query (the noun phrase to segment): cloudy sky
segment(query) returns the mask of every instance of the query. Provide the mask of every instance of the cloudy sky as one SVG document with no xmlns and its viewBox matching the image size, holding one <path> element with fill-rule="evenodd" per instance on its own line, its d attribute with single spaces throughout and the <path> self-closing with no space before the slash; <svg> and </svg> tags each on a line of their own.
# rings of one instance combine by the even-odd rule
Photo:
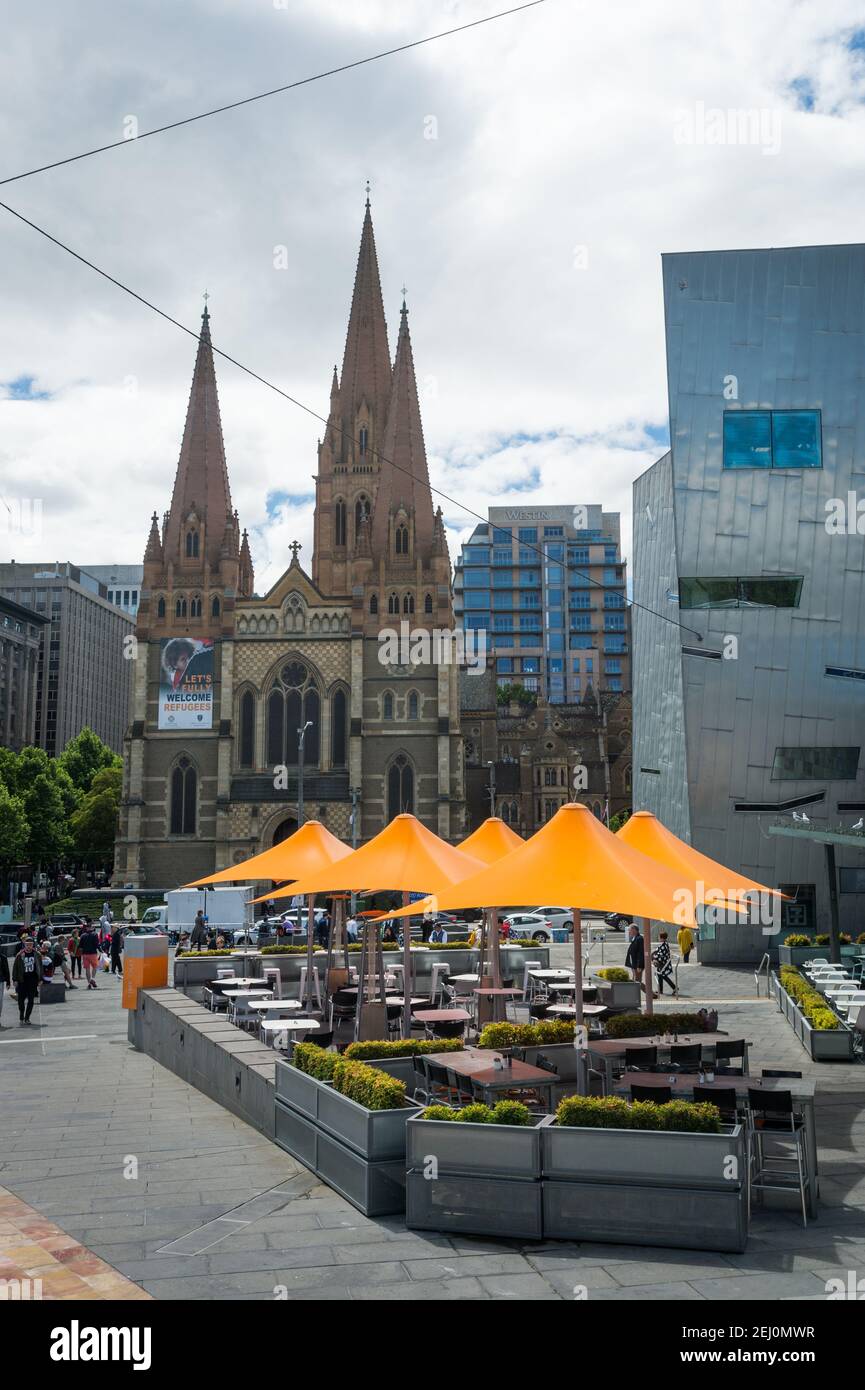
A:
<svg viewBox="0 0 865 1390">
<path fill-rule="evenodd" d="M 326 413 L 332 367 L 342 351 L 368 177 L 392 349 L 405 282 L 433 485 L 442 491 L 453 551 L 490 504 L 599 502 L 624 514 L 629 535 L 631 482 L 662 451 L 667 434 L 660 258 L 663 251 L 856 241 L 865 239 L 865 20 L 859 0 L 727 2 L 548 0 L 533 9 L 235 111 L 0 188 L 0 198 L 192 328 L 209 291 L 214 343 L 319 412 Z M 140 563 L 151 513 L 169 503 L 196 347 L 191 340 L 0 210 L 0 558 Z M 0 178 L 120 138 L 136 119 L 139 132 L 494 12 L 500 0 L 146 0 L 130 6 L 111 0 L 7 7 L 0 63 Z M 309 563 L 317 421 L 223 362 L 217 369 L 233 496 L 252 538 L 259 593 L 279 575 L 296 536 Z M 42 535 L 14 530 L 22 499 L 42 498 Z M 741 142 L 726 112 L 750 111 L 752 138 Z"/>
</svg>

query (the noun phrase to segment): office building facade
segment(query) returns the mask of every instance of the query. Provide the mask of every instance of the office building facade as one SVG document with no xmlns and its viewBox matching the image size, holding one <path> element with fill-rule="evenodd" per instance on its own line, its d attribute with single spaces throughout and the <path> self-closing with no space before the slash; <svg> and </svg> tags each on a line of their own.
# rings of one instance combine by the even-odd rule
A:
<svg viewBox="0 0 865 1390">
<path fill-rule="evenodd" d="M 106 587 L 84 570 L 67 562 L 21 564 L 14 561 L 0 565 L 0 595 L 32 611 L 47 622 L 38 657 L 34 742 L 56 757 L 83 728 L 90 727 L 114 752 L 121 753 L 131 686 L 132 650 L 127 643 L 135 628 L 131 619 L 108 601 Z"/>
<path fill-rule="evenodd" d="M 108 601 L 121 608 L 131 617 L 135 617 L 138 611 L 144 574 L 143 565 L 89 565 L 86 571 L 106 587 Z"/>
<path fill-rule="evenodd" d="M 626 595 L 626 565 L 621 555 L 620 514 L 604 512 L 598 504 L 523 507 L 492 507 L 464 545 L 456 565 L 454 602 L 457 620 L 467 633 L 486 633 L 487 647 L 493 651 L 498 688 L 515 686 L 551 704 L 578 704 L 589 692 L 621 693 L 631 686 L 630 617 Z"/>
<path fill-rule="evenodd" d="M 865 358 L 865 245 L 669 255 L 663 261 L 671 450 L 634 485 L 634 598 L 658 615 L 634 609 L 634 799 L 702 852 L 790 895 L 779 924 L 782 930 L 829 929 L 830 891 L 819 830 L 851 830 L 865 812 L 865 774 L 861 754 L 865 718 L 865 537 L 857 527 L 856 497 L 865 495 L 865 408 L 861 377 Z M 865 884 L 864 842 L 838 849 L 841 929 L 861 930 Z M 718 926 L 703 958 L 754 958 L 771 938 L 761 927 Z M 771 830 L 809 826 L 816 839 L 777 837 Z"/>
<path fill-rule="evenodd" d="M 16 751 L 35 742 L 38 673 L 43 634 L 48 619 L 0 595 L 0 746 Z"/>
</svg>

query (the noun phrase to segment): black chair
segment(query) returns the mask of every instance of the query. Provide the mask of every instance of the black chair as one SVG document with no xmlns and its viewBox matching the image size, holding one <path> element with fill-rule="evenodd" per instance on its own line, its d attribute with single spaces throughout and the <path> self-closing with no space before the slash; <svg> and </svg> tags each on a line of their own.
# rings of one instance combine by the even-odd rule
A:
<svg viewBox="0 0 865 1390">
<path fill-rule="evenodd" d="M 334 1031 L 332 1028 L 329 1030 L 320 1029 L 311 1034 L 309 1040 L 314 1042 L 318 1046 L 324 1049 L 328 1048 L 333 1044 Z"/>
<path fill-rule="evenodd" d="M 802 1074 L 800 1071 L 786 1070 L 780 1070 L 768 1068 L 763 1068 L 761 1074 L 763 1078 L 798 1079 L 802 1079 Z"/>
<path fill-rule="evenodd" d="M 738 1099 L 735 1087 L 708 1087 L 695 1085 L 693 1089 L 693 1098 L 696 1103 L 708 1103 L 717 1107 L 724 1122 L 731 1125 L 737 1123 L 738 1113 Z"/>
<path fill-rule="evenodd" d="M 670 1050 L 670 1058 L 672 1066 L 676 1069 L 691 1072 L 698 1070 L 701 1062 L 702 1048 L 701 1044 L 673 1045 Z"/>
<path fill-rule="evenodd" d="M 649 1071 L 658 1064 L 658 1047 L 648 1047 L 630 1048 L 626 1046 L 624 1056 L 624 1071 Z"/>
<path fill-rule="evenodd" d="M 728 1042 L 718 1042 L 715 1046 L 715 1072 L 723 1074 L 744 1075 L 745 1044 L 743 1040 Z M 738 1066 L 730 1064 L 738 1062 Z"/>
<path fill-rule="evenodd" d="M 451 1075 L 446 1067 L 434 1062 L 427 1056 L 423 1056 L 418 1059 L 421 1065 L 421 1082 L 415 1089 L 416 1098 L 422 1097 L 427 1104 L 440 1103 L 454 1104 L 454 1089 L 451 1084 Z"/>
<path fill-rule="evenodd" d="M 443 1039 L 449 1039 L 463 1036 L 465 1028 L 465 1023 L 458 1021 L 440 1021 L 430 1025 L 432 1037 Z"/>
<path fill-rule="evenodd" d="M 813 1178 L 808 1169 L 808 1156 L 804 1120 L 794 1107 L 790 1091 L 774 1091 L 748 1087 L 749 1184 L 751 1193 L 769 1190 L 789 1191 L 795 1187 L 800 1193 L 803 1225 L 807 1226 L 807 1199 Z M 794 1156 L 785 1148 L 778 1149 L 778 1144 L 792 1143 L 794 1147 Z M 766 1139 L 777 1142 L 771 1152 L 766 1151 Z"/>
<path fill-rule="evenodd" d="M 537 1054 L 534 1065 L 541 1069 L 552 1073 L 558 1075 L 558 1069 L 544 1054 Z"/>
<path fill-rule="evenodd" d="M 672 1101 L 672 1091 L 670 1086 L 643 1086 L 631 1083 L 630 1090 L 631 1101 L 652 1102 L 658 1104 L 664 1104 Z"/>
<path fill-rule="evenodd" d="M 356 1015 L 358 995 L 341 990 L 337 990 L 332 997 L 331 1018 L 332 1024 L 353 1019 Z"/>
</svg>

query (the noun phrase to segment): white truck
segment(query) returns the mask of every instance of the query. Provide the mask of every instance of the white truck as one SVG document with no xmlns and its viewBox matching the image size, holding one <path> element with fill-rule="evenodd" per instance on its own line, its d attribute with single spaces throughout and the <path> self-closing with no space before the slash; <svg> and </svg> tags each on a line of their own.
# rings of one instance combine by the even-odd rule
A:
<svg viewBox="0 0 865 1390">
<path fill-rule="evenodd" d="M 253 930 L 252 887 L 217 887 L 197 889 L 180 889 L 167 892 L 165 904 L 147 909 L 142 918 L 142 924 L 160 926 L 175 940 L 184 932 L 191 932 L 198 910 L 203 911 L 209 929 L 234 942 L 237 933 Z"/>
</svg>

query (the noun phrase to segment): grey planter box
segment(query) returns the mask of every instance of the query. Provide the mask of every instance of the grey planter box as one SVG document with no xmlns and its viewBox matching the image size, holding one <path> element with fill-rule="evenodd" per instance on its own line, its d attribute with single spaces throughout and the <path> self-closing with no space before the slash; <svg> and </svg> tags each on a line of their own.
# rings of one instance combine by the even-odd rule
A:
<svg viewBox="0 0 865 1390">
<path fill-rule="evenodd" d="M 289 1063 L 281 1059 L 276 1061 L 275 1074 L 276 1097 L 310 1119 L 316 1121 L 318 1113 L 318 1099 L 320 1092 L 327 1083 L 322 1083 L 304 1073 Z"/>
<path fill-rule="evenodd" d="M 818 958 L 830 960 L 830 947 L 828 943 L 824 945 L 808 947 L 789 947 L 779 944 L 778 951 L 780 965 L 798 967 Z M 863 947 L 853 943 L 840 946 L 842 959 L 854 959 L 862 953 Z"/>
<path fill-rule="evenodd" d="M 600 981 L 598 987 L 598 994 L 599 1002 L 612 1009 L 639 1009 L 641 1004 L 641 992 L 639 983 L 635 981 L 608 982 Z"/>
<path fill-rule="evenodd" d="M 735 1156 L 738 1174 L 744 1175 L 746 1163 L 743 1127 L 738 1125 L 716 1134 L 686 1133 L 570 1127 L 547 1123 L 540 1127 L 543 1178 L 580 1183 L 607 1182 L 641 1186 L 668 1186 L 680 1175 L 687 1180 L 688 1188 L 729 1190 L 731 1184 L 724 1171 L 729 1159 Z"/>
<path fill-rule="evenodd" d="M 278 1099 L 315 1123 L 317 1127 L 352 1149 L 369 1162 L 403 1161 L 405 1156 L 405 1129 L 407 1120 L 420 1112 L 418 1106 L 410 1104 L 395 1110 L 372 1111 L 334 1090 L 330 1083 L 315 1080 L 283 1060 L 276 1063 L 276 1094 Z"/>
<path fill-rule="evenodd" d="M 563 1082 L 576 1082 L 581 1076 L 580 1055 L 571 1043 L 562 1043 L 558 1044 L 547 1044 L 513 1049 L 513 1054 L 531 1065 L 537 1065 L 537 1058 L 540 1056 L 545 1058 L 556 1067 L 559 1080 Z"/>
<path fill-rule="evenodd" d="M 411 1119 L 406 1126 L 406 1160 L 408 1169 L 424 1172 L 432 1159 L 437 1173 L 450 1176 L 469 1175 L 507 1178 L 528 1182 L 537 1181 L 541 1175 L 541 1131 L 538 1126 L 511 1126 L 416 1119 Z"/>
<path fill-rule="evenodd" d="M 420 1060 L 410 1056 L 385 1059 L 368 1059 L 365 1064 L 383 1071 L 388 1075 L 403 1082 L 408 1096 L 413 1094 L 416 1081 L 416 1068 L 415 1063 Z"/>
<path fill-rule="evenodd" d="M 405 1206 L 405 1161 L 369 1162 L 277 1100 L 275 1122 L 276 1142 L 314 1172 L 364 1214 L 371 1217 L 402 1213 Z"/>
<path fill-rule="evenodd" d="M 744 1251 L 747 1238 L 746 1194 L 744 1188 L 728 1184 L 728 1191 L 680 1186 L 663 1187 L 632 1184 L 543 1181 L 543 1238 L 735 1252 Z"/>
<path fill-rule="evenodd" d="M 406 1122 L 420 1111 L 418 1106 L 408 1104 L 399 1109 L 383 1111 L 371 1111 L 336 1091 L 329 1084 L 314 1082 L 319 1087 L 317 1123 L 320 1128 L 370 1162 L 405 1160 Z"/>
<path fill-rule="evenodd" d="M 841 1023 L 837 1029 L 828 1031 L 814 1029 L 792 998 L 784 988 L 777 976 L 773 975 L 771 979 L 772 989 L 781 1009 L 803 1046 L 814 1062 L 854 1061 L 853 1032 Z"/>
<path fill-rule="evenodd" d="M 406 1227 L 413 1229 L 538 1240 L 542 1238 L 542 1183 L 451 1174 L 432 1179 L 417 1171 L 408 1171 L 406 1183 Z"/>
</svg>

